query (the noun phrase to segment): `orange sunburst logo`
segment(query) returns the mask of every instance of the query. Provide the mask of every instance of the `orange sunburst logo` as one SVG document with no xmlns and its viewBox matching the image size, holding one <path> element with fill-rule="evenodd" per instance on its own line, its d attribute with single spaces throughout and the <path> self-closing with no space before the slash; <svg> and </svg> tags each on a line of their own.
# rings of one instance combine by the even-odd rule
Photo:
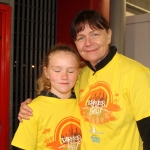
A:
<svg viewBox="0 0 150 150">
<path fill-rule="evenodd" d="M 120 109 L 119 104 L 118 106 L 115 102 L 114 104 L 112 93 L 111 92 L 110 87 L 107 83 L 103 82 L 98 82 L 91 86 L 90 86 L 89 90 L 86 94 L 79 102 L 79 106 L 81 114 L 86 121 L 96 124 L 102 124 L 116 119 L 112 114 L 113 111 L 119 111 Z"/>
<path fill-rule="evenodd" d="M 80 126 L 80 124 L 79 120 L 73 117 L 68 117 L 64 119 L 57 125 L 57 126 L 55 130 L 55 134 L 53 138 L 53 140 L 50 140 L 46 142 L 46 147 L 49 148 L 57 150 L 57 149 L 61 150 L 72 149 L 76 149 L 76 150 L 80 149 L 80 146 L 82 138 Z"/>
</svg>

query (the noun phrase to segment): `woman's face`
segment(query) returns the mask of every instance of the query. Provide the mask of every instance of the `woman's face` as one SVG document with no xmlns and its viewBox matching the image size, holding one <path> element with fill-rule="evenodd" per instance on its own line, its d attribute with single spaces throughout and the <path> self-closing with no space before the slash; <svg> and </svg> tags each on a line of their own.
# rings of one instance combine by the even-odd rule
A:
<svg viewBox="0 0 150 150">
<path fill-rule="evenodd" d="M 95 66 L 95 65 L 103 59 L 104 59 L 107 54 L 108 54 L 109 50 L 109 45 L 111 41 L 111 30 L 109 29 L 107 33 L 106 30 L 98 29 L 91 29 L 89 25 L 87 23 L 84 30 L 79 32 L 77 35 L 75 42 L 77 48 L 79 53 L 83 59 L 84 58 L 87 62 L 88 60 L 94 68 Z"/>
<path fill-rule="evenodd" d="M 78 76 L 79 72 L 79 63 L 76 57 L 73 53 L 67 52 L 61 52 L 59 51 L 52 54 L 51 54 L 49 62 L 48 67 L 45 68 L 45 74 L 48 79 L 50 79 L 51 84 L 51 88 L 50 91 L 56 95 L 61 98 L 69 98 L 71 95 L 71 91 L 74 86 Z"/>
</svg>

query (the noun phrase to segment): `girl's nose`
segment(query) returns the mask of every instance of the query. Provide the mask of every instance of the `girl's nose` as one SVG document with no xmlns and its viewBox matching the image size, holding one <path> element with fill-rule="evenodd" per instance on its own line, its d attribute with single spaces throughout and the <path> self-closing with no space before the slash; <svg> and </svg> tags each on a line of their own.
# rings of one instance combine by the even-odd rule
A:
<svg viewBox="0 0 150 150">
<path fill-rule="evenodd" d="M 61 74 L 61 79 L 63 79 L 63 80 L 68 78 L 67 72 L 65 71 L 64 70 Z"/>
</svg>

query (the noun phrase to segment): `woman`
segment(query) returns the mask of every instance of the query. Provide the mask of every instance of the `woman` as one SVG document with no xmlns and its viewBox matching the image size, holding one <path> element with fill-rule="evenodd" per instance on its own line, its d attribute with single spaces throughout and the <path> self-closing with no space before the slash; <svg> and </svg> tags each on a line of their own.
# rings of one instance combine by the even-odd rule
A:
<svg viewBox="0 0 150 150">
<path fill-rule="evenodd" d="M 150 84 L 150 70 L 144 66 L 137 62 L 118 53 L 116 47 L 110 46 L 112 32 L 106 19 L 98 12 L 94 10 L 83 10 L 76 15 L 71 24 L 71 35 L 74 41 L 78 51 L 82 58 L 86 59 L 87 66 L 83 68 L 76 84 L 75 88 L 75 92 L 78 100 L 78 104 L 81 116 L 81 124 L 82 136 L 83 136 L 81 149 L 86 150 L 95 150 L 99 149 L 104 150 L 111 150 L 109 149 L 118 150 L 149 150 L 150 148 Z M 30 109 L 23 103 L 22 102 L 19 115 L 19 119 L 24 118 L 24 114 L 29 114 L 25 111 Z"/>
</svg>

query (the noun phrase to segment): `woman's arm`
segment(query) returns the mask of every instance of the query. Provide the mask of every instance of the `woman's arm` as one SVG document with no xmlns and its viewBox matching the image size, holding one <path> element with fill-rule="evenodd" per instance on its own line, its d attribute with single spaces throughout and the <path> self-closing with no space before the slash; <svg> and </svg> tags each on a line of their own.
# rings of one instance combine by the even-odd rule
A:
<svg viewBox="0 0 150 150">
<path fill-rule="evenodd" d="M 141 120 L 137 121 L 137 125 L 141 136 L 141 138 L 143 142 L 143 150 L 150 150 L 150 117 L 146 117 L 148 118 L 145 118 Z"/>
<path fill-rule="evenodd" d="M 23 102 L 21 103 L 20 110 L 18 114 L 18 119 L 21 123 L 23 120 L 21 119 L 29 120 L 30 118 L 31 115 L 32 117 L 32 110 L 28 105 L 30 102 L 31 104 L 32 99 L 29 98 L 27 99 Z"/>
</svg>

